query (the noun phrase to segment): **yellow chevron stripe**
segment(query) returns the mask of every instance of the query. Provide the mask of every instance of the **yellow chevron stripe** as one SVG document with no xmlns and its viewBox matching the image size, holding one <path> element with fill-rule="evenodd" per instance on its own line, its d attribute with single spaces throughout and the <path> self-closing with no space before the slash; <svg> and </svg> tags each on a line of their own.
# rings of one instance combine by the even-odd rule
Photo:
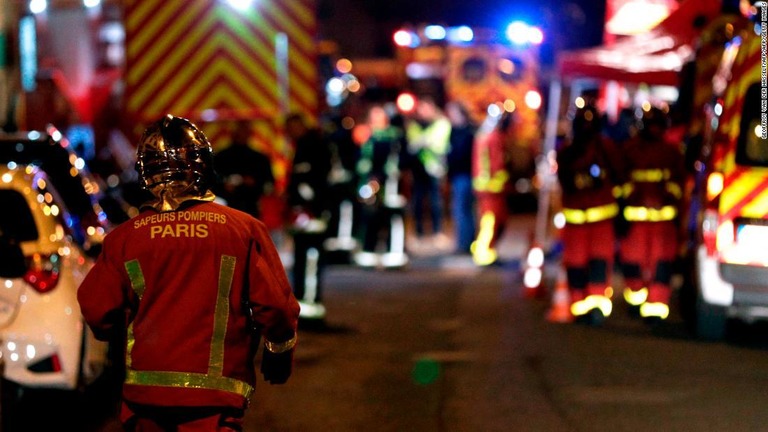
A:
<svg viewBox="0 0 768 432">
<path fill-rule="evenodd" d="M 243 59 L 240 65 L 249 72 L 249 78 L 242 87 L 242 91 L 251 93 L 254 98 L 261 100 L 265 99 L 262 93 L 253 85 L 253 81 L 265 89 L 273 89 L 273 78 L 268 74 L 254 61 L 244 61 L 250 57 L 243 49 L 236 44 L 230 43 L 224 35 L 216 35 L 210 42 L 203 46 L 182 70 L 168 82 L 162 81 L 168 76 L 168 72 L 158 71 L 157 78 L 143 86 L 133 100 L 140 106 L 149 98 L 156 98 L 158 92 L 154 89 L 164 85 L 163 92 L 169 95 L 175 95 L 186 87 L 192 92 L 196 89 L 203 89 L 198 81 L 200 74 L 205 74 L 204 65 L 215 53 L 217 48 L 225 48 L 231 52 L 233 58 Z M 226 75 L 239 74 L 239 70 L 232 68 L 226 68 Z M 241 75 L 235 75 L 233 82 L 243 81 Z M 213 64 L 227 63 L 224 59 Z M 185 61 L 182 57 L 179 61 Z"/>
<path fill-rule="evenodd" d="M 271 8 L 272 13 L 271 15 L 275 21 L 279 23 L 281 30 L 288 34 L 291 40 L 298 44 L 304 52 L 310 53 L 314 51 L 314 44 L 309 34 L 288 17 L 283 11 L 275 7 Z"/>
<path fill-rule="evenodd" d="M 765 179 L 761 176 L 749 175 L 749 173 L 742 175 L 734 182 L 726 187 L 724 191 L 722 192 L 720 200 L 720 209 L 725 210 L 729 210 L 737 206 L 742 204 L 748 194 L 755 190 L 755 188 L 762 184 Z"/>
<path fill-rule="evenodd" d="M 226 107 L 236 108 L 251 105 L 253 101 L 253 97 L 242 93 L 238 89 L 230 87 L 217 86 L 215 90 L 206 94 L 204 99 L 200 101 L 199 106 L 194 107 L 195 110 L 200 110 L 225 106 Z M 209 78 L 208 81 L 216 80 L 222 73 L 217 73 Z M 225 69 L 226 65 L 222 65 L 221 69 Z M 223 70 L 219 72 L 226 73 Z"/>
<path fill-rule="evenodd" d="M 193 107 L 192 102 L 200 97 L 203 92 L 209 91 L 214 98 L 219 91 L 226 93 L 229 87 L 215 86 L 216 81 L 223 75 L 227 75 L 232 72 L 226 63 L 221 62 L 216 64 L 208 70 L 196 80 L 196 85 L 197 91 L 192 91 L 184 93 L 181 97 L 176 99 L 174 105 L 184 110 L 194 109 L 197 110 L 203 109 L 200 107 Z M 252 104 L 246 103 L 246 107 Z M 211 87 L 215 90 L 210 91 Z"/>
<path fill-rule="evenodd" d="M 300 100 L 292 102 L 309 106 L 314 106 L 316 97 L 316 90 L 312 87 L 304 83 L 300 82 L 296 80 L 290 81 L 290 87 L 291 99 L 297 98 Z"/>
<path fill-rule="evenodd" d="M 306 7 L 306 5 L 301 2 L 297 1 L 286 1 L 278 3 L 280 6 L 291 10 L 292 14 L 300 20 L 300 24 L 305 27 L 313 27 L 315 24 L 315 16 L 310 12 L 311 8 Z"/>
<path fill-rule="evenodd" d="M 258 37 L 252 33 L 249 29 L 242 25 L 236 18 L 227 14 L 225 14 L 219 18 L 236 34 L 244 41 L 254 41 L 250 44 L 250 48 L 258 53 L 259 58 L 264 59 L 266 63 L 274 65 L 274 36 L 277 32 L 259 17 L 254 20 L 259 28 L 263 30 L 267 40 L 272 41 L 272 45 L 266 45 L 260 42 Z M 246 58 L 251 58 L 249 54 Z"/>
<path fill-rule="evenodd" d="M 126 25 L 127 29 L 136 29 L 146 17 L 154 8 L 157 4 L 162 2 L 163 0 L 158 1 L 142 0 L 127 0 L 126 9 L 132 8 L 132 9 L 126 20 Z"/>
<path fill-rule="evenodd" d="M 294 52 L 293 55 L 290 55 L 289 62 L 289 66 L 291 73 L 295 74 L 298 73 L 304 77 L 313 77 L 315 73 L 316 66 L 313 57 L 308 57 L 300 56 Z"/>
<path fill-rule="evenodd" d="M 197 42 L 204 32 L 198 30 L 206 30 L 214 21 L 211 15 L 206 16 L 202 22 L 197 25 L 193 26 L 193 20 L 199 19 L 198 12 L 193 10 L 188 13 L 182 14 L 178 19 L 174 20 L 164 27 L 162 34 L 154 35 L 152 46 L 147 48 L 130 69 L 133 76 L 140 77 L 144 76 L 150 68 L 157 68 L 156 74 L 165 76 L 166 72 L 160 68 L 168 69 L 177 63 L 171 59 L 185 58 L 190 52 L 188 47 Z M 171 56 L 160 58 L 172 45 L 177 45 L 176 49 L 170 50 Z M 198 31 L 189 32 L 189 28 L 194 28 Z M 201 2 L 189 2 L 193 4 Z"/>
<path fill-rule="evenodd" d="M 185 14 L 179 14 L 179 7 L 162 7 L 156 13 L 142 28 L 131 33 L 134 35 L 132 42 L 130 40 L 127 55 L 130 58 L 134 58 L 144 53 L 148 45 L 152 43 L 159 33 L 161 35 L 165 27 L 174 17 Z M 167 2 L 166 4 L 171 5 L 180 4 L 175 2 Z"/>
<path fill-rule="evenodd" d="M 741 215 L 745 217 L 758 218 L 762 218 L 768 215 L 768 189 L 766 189 L 742 209 Z"/>
</svg>

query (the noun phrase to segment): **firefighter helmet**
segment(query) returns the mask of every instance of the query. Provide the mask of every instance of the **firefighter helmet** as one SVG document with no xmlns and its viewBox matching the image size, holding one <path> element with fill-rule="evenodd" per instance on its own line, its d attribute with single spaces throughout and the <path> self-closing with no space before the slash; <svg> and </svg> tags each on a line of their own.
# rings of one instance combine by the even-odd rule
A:
<svg viewBox="0 0 768 432">
<path fill-rule="evenodd" d="M 601 125 L 600 115 L 597 109 L 591 105 L 586 105 L 575 112 L 572 124 L 572 132 L 574 142 L 579 142 L 586 141 L 594 137 L 600 133 Z"/>
<path fill-rule="evenodd" d="M 177 200 L 187 197 L 192 198 L 204 196 L 214 184 L 216 176 L 213 167 L 213 152 L 209 141 L 200 129 L 187 119 L 173 116 L 169 114 L 149 126 L 142 136 L 137 149 L 137 161 L 136 168 L 141 186 L 162 200 L 172 197 Z"/>
</svg>

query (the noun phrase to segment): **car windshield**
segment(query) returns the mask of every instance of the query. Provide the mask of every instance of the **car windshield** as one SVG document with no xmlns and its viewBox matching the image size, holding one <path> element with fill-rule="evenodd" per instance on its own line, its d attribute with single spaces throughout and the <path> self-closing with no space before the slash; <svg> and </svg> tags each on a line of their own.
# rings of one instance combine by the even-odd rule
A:
<svg viewBox="0 0 768 432">
<path fill-rule="evenodd" d="M 0 200 L 3 204 L 3 210 L 0 214 L 0 234 L 4 241 L 9 241 L 13 243 L 28 241 L 37 240 L 39 235 L 33 216 L 25 199 L 18 191 L 11 189 L 0 189 Z"/>
<path fill-rule="evenodd" d="M 748 90 L 745 96 L 742 108 L 742 118 L 740 124 L 740 133 L 738 139 L 736 153 L 736 162 L 741 165 L 768 167 L 768 141 L 764 138 L 768 132 L 763 130 L 763 126 L 761 122 L 761 103 L 766 101 L 761 99 L 760 93 L 761 89 L 759 83 L 755 83 Z"/>
</svg>

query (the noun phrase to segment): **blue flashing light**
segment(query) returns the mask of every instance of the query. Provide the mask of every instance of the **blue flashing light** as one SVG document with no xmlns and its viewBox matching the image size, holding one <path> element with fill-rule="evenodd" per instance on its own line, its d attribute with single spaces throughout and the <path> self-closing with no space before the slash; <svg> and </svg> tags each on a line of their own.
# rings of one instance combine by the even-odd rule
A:
<svg viewBox="0 0 768 432">
<path fill-rule="evenodd" d="M 447 34 L 445 27 L 438 25 L 430 25 L 425 27 L 424 34 L 428 39 L 433 40 L 443 40 L 446 38 Z"/>
<path fill-rule="evenodd" d="M 509 24 L 506 31 L 506 35 L 509 40 L 514 44 L 519 45 L 523 45 L 529 42 L 529 25 L 521 21 L 516 21 Z"/>
</svg>

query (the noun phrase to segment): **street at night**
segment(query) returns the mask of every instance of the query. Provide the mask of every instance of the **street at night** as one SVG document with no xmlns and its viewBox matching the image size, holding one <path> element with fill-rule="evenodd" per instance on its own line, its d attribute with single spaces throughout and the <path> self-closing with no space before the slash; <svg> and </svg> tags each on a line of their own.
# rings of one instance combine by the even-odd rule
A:
<svg viewBox="0 0 768 432">
<path fill-rule="evenodd" d="M 408 0 L 0 0 L 0 432 L 359 432 L 505 432 L 768 431 L 768 83 L 768 3 L 751 0 L 547 0 L 511 2 Z"/>
<path fill-rule="evenodd" d="M 728 342 L 712 343 L 695 340 L 675 310 L 665 325 L 653 330 L 628 314 L 616 300 L 616 310 L 603 327 L 547 322 L 548 298 L 525 298 L 516 259 L 533 219 L 530 215 L 515 216 L 504 240 L 508 261 L 498 267 L 478 269 L 465 257 L 421 256 L 405 271 L 370 271 L 347 266 L 332 266 L 327 275 L 326 305 L 328 309 L 327 326 L 301 329 L 294 373 L 286 385 L 272 386 L 260 380 L 246 418 L 245 431 L 299 432 L 304 431 L 546 431 L 736 431 L 761 430 L 768 419 L 765 411 L 768 359 L 764 324 L 742 329 L 742 336 Z M 96 400 L 39 395 L 23 408 L 33 421 L 26 430 L 83 430 L 105 432 L 121 430 L 115 418 L 105 420 L 110 406 Z M 45 406 L 46 416 L 33 414 Z"/>
</svg>

